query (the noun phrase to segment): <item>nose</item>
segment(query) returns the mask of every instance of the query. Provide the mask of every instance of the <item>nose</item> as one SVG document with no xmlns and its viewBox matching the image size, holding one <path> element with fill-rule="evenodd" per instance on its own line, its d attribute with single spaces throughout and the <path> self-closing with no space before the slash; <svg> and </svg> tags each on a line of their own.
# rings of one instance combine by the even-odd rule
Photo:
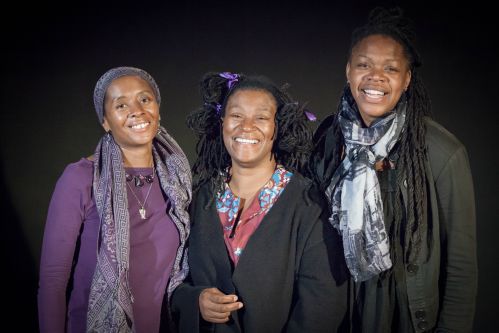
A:
<svg viewBox="0 0 499 333">
<path fill-rule="evenodd" d="M 131 117 L 136 117 L 140 115 L 144 114 L 145 111 L 144 110 L 141 103 L 137 102 L 135 102 L 131 104 L 129 108 L 129 112 L 128 116 Z"/>
<path fill-rule="evenodd" d="M 241 126 L 242 130 L 246 131 L 250 131 L 254 130 L 255 126 L 254 121 L 252 117 L 247 117 L 242 121 Z"/>
<path fill-rule="evenodd" d="M 373 68 L 367 76 L 367 80 L 370 81 L 379 82 L 383 82 L 387 79 L 385 77 L 382 69 Z"/>
</svg>

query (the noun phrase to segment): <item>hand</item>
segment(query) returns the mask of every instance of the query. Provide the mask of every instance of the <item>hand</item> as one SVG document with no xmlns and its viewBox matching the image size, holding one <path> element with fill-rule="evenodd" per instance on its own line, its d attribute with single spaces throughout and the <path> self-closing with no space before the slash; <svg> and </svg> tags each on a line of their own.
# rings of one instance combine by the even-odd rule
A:
<svg viewBox="0 0 499 333">
<path fill-rule="evenodd" d="M 199 297 L 199 306 L 202 317 L 205 320 L 212 323 L 224 323 L 228 321 L 230 316 L 230 313 L 243 307 L 243 302 L 237 302 L 238 297 L 235 295 L 226 295 L 216 288 L 207 288 L 202 291 Z"/>
</svg>

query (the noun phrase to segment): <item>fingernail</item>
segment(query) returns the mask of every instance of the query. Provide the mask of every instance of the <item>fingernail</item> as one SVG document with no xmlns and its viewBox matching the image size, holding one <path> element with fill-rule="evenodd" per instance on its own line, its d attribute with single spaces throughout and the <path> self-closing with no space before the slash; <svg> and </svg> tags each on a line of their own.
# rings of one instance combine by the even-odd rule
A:
<svg viewBox="0 0 499 333">
<path fill-rule="evenodd" d="M 238 297 L 236 296 L 234 296 L 234 301 L 235 303 L 238 299 Z"/>
<path fill-rule="evenodd" d="M 240 303 L 239 305 L 239 309 L 243 307 L 243 303 Z"/>
</svg>

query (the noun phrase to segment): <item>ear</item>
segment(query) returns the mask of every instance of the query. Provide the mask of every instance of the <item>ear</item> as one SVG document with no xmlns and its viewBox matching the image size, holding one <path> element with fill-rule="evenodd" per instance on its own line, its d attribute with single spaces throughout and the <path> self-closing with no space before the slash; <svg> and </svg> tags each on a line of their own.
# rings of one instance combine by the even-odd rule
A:
<svg viewBox="0 0 499 333">
<path fill-rule="evenodd" d="M 103 127 L 106 132 L 109 132 L 110 131 L 110 127 L 108 122 L 105 116 L 104 115 L 104 120 L 102 124 Z"/>
<path fill-rule="evenodd" d="M 347 62 L 345 74 L 346 74 L 347 83 L 349 80 L 350 64 L 350 62 Z"/>
<path fill-rule="evenodd" d="M 412 74 L 411 70 L 408 70 L 408 74 L 406 78 L 405 86 L 404 86 L 405 91 L 407 90 L 410 83 L 411 82 Z"/>
</svg>

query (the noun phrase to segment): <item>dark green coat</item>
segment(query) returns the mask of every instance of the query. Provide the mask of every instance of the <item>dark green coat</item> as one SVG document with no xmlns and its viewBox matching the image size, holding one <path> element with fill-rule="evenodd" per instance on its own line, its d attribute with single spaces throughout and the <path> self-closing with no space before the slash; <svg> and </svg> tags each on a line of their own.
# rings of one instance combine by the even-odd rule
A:
<svg viewBox="0 0 499 333">
<path fill-rule="evenodd" d="M 429 235 L 425 233 L 419 258 L 416 264 L 410 264 L 404 269 L 408 304 L 414 332 L 434 331 L 439 332 L 471 332 L 473 322 L 477 283 L 476 232 L 474 193 L 468 158 L 465 148 L 454 136 L 433 120 L 426 119 L 426 137 L 427 155 L 426 168 L 428 203 L 425 207 L 426 225 L 430 225 L 432 231 Z M 334 170 L 330 169 L 332 156 L 331 152 L 335 141 L 330 129 L 332 116 L 322 122 L 315 136 L 317 142 L 312 165 L 318 182 L 326 184 Z M 407 191 L 404 180 L 400 182 L 404 203 L 407 204 Z M 362 323 L 363 330 L 369 331 L 374 323 Z M 426 237 L 432 237 L 429 258 Z"/>
</svg>

